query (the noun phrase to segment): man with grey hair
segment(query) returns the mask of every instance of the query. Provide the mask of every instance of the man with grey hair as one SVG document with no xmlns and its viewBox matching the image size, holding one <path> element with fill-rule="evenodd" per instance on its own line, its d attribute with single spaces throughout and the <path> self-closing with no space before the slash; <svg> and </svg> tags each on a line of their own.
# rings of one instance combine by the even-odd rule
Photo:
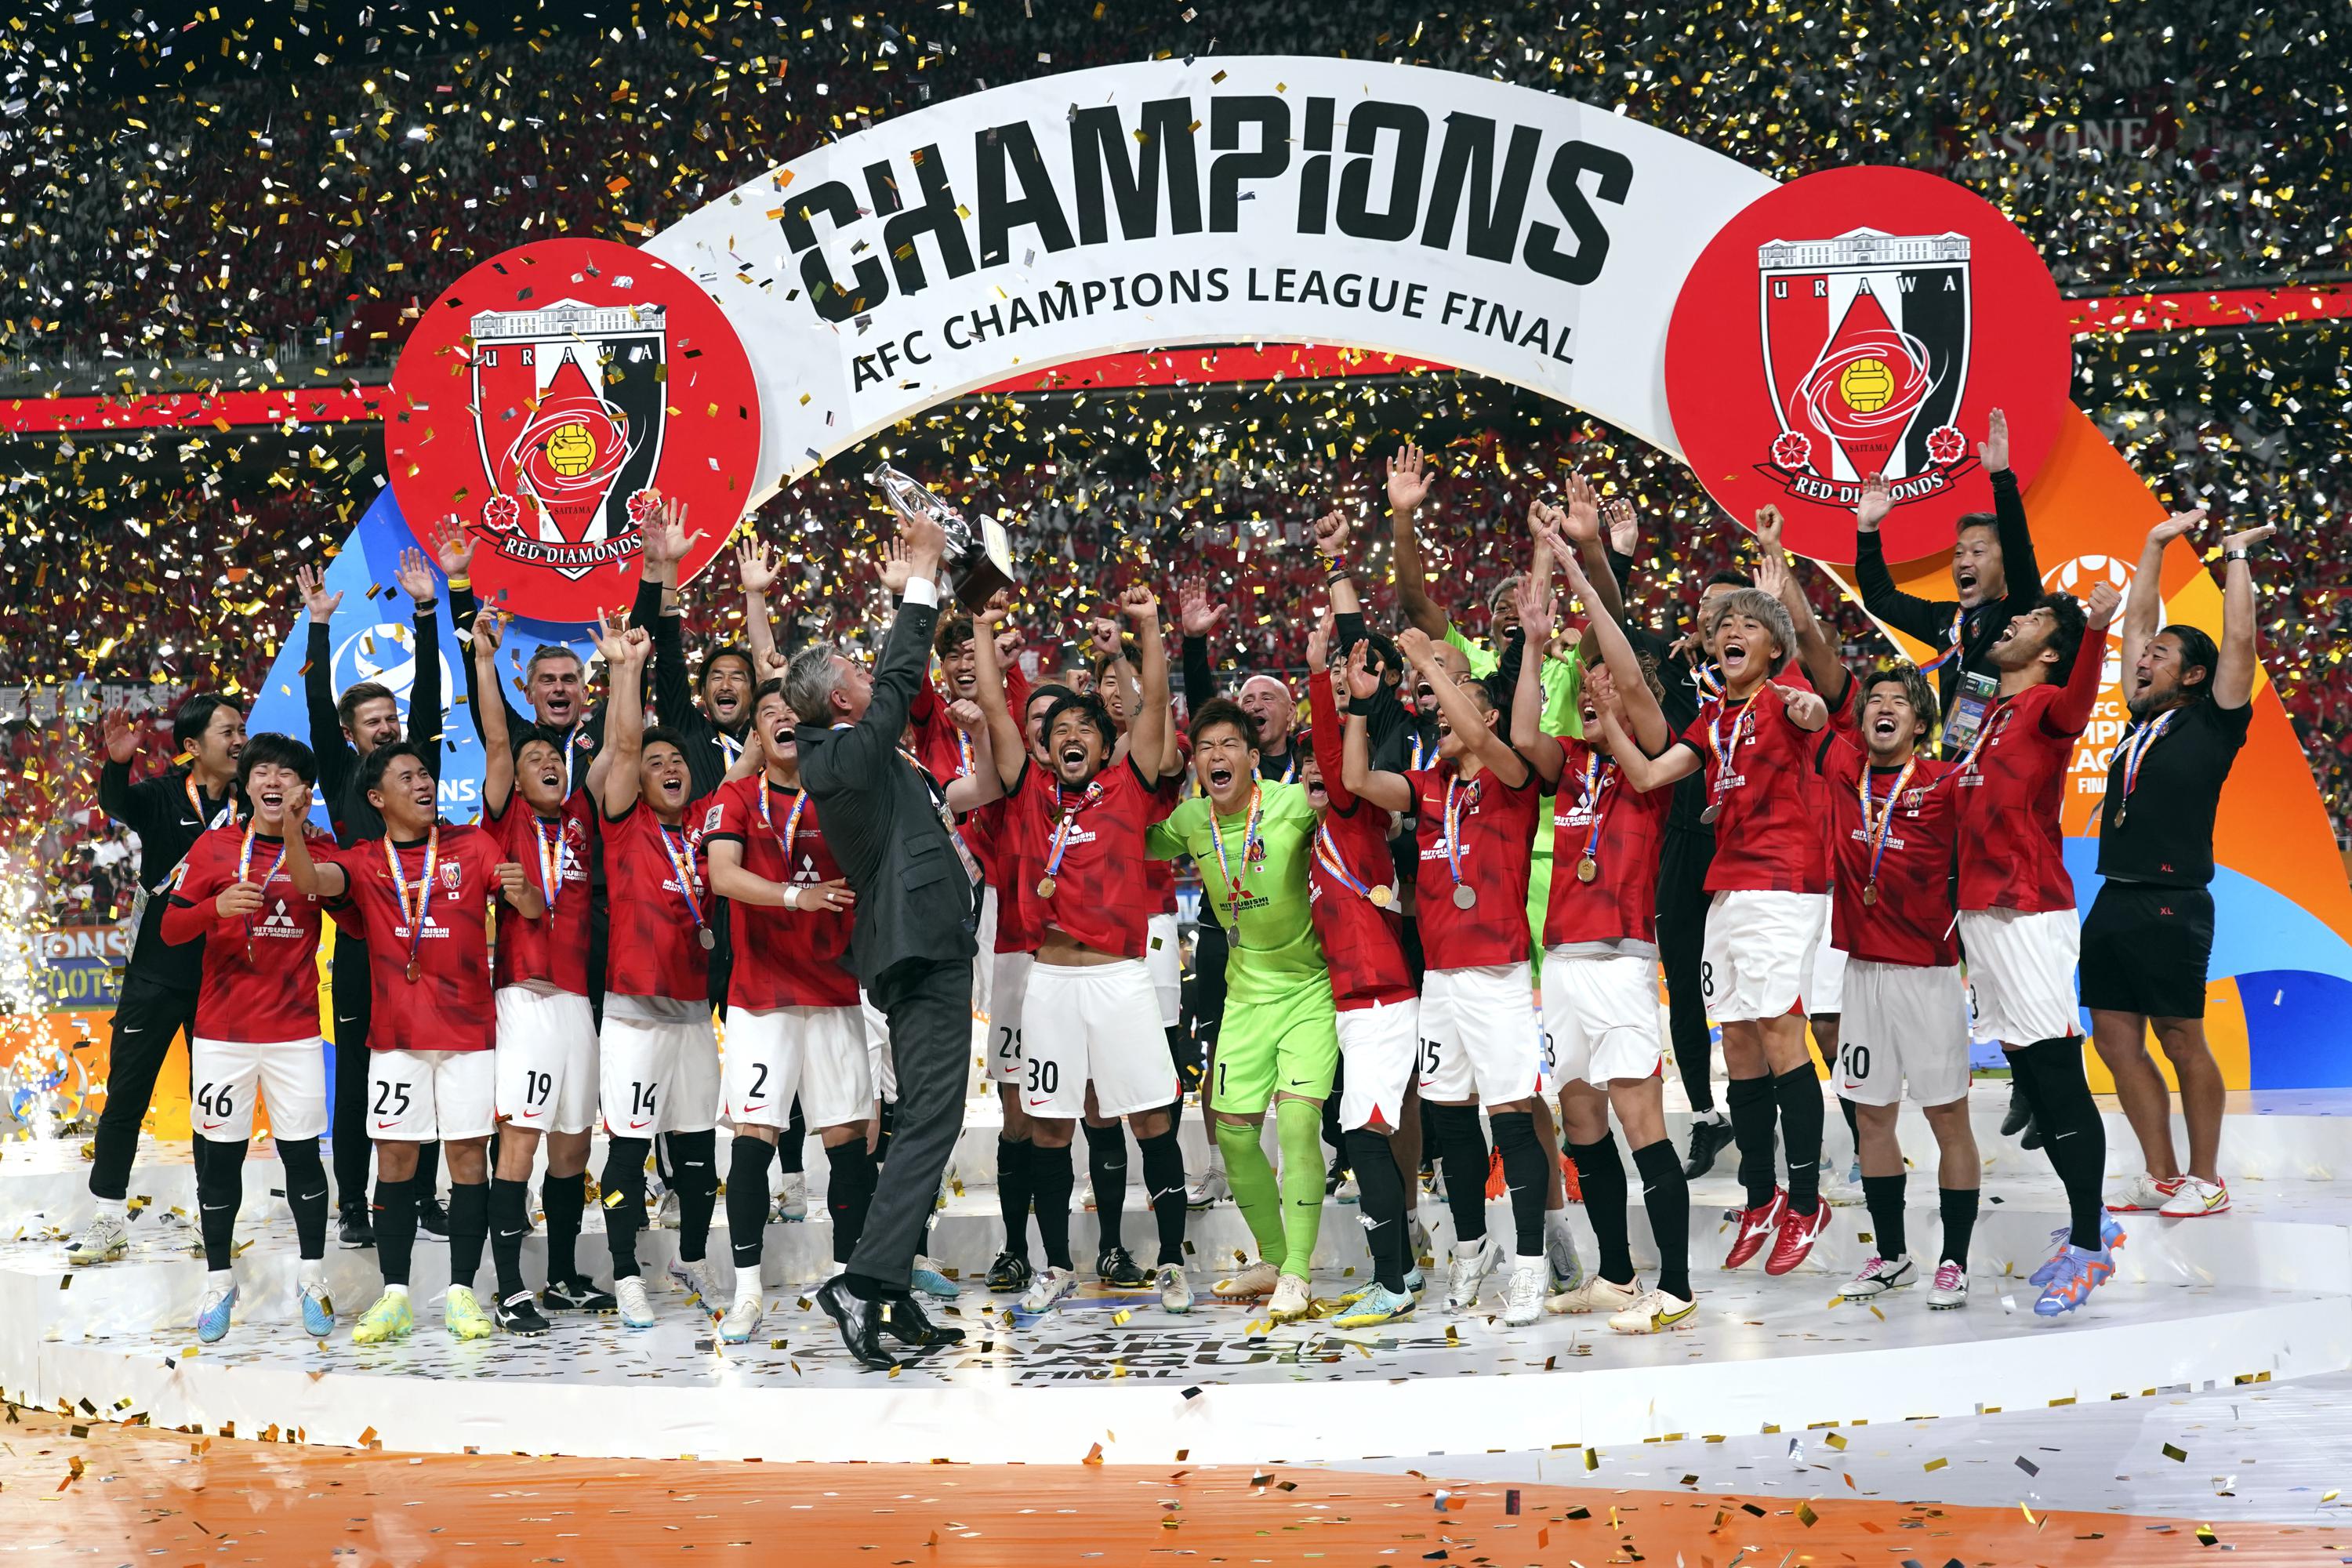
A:
<svg viewBox="0 0 2352 1568">
<path fill-rule="evenodd" d="M 871 675 L 827 643 L 811 644 L 793 656 L 785 677 L 785 698 L 802 721 L 795 736 L 803 787 L 824 816 L 827 842 L 857 901 L 849 953 L 860 984 L 888 1023 L 898 1100 L 891 1149 L 871 1200 L 864 1232 L 844 1272 L 818 1290 L 816 1301 L 839 1324 L 846 1347 L 865 1366 L 887 1370 L 898 1363 L 879 1342 L 884 1331 L 918 1349 L 959 1342 L 962 1332 L 929 1322 L 908 1291 L 914 1258 L 959 1130 L 971 1035 L 975 872 L 955 834 L 943 786 L 898 747 L 916 690 L 924 677 L 940 605 L 938 581 L 947 541 L 936 521 L 905 515 L 898 534 L 910 563 L 905 597 Z"/>
</svg>

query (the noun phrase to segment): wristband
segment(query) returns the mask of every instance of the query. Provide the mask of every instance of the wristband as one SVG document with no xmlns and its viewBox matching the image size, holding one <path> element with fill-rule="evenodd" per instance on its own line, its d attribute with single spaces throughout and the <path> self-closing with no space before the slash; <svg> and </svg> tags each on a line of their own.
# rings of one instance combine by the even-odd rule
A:
<svg viewBox="0 0 2352 1568">
<path fill-rule="evenodd" d="M 1325 581 L 1328 585 L 1352 577 L 1351 570 L 1342 567 L 1336 567 L 1328 573 Z"/>
<path fill-rule="evenodd" d="M 415 615 L 424 615 L 435 613 L 437 608 L 438 601 L 437 596 L 421 599 L 415 602 L 414 610 Z"/>
<path fill-rule="evenodd" d="M 446 576 L 448 588 L 453 592 L 467 592 L 471 590 L 470 578 L 468 574 L 461 573 Z"/>
<path fill-rule="evenodd" d="M 2245 548 L 2224 551 L 2224 561 L 2246 562 L 2250 560 L 2250 550 Z"/>
<path fill-rule="evenodd" d="M 782 896 L 784 908 L 788 910 L 797 910 L 800 907 L 799 896 L 800 890 L 796 884 L 784 884 Z"/>
</svg>

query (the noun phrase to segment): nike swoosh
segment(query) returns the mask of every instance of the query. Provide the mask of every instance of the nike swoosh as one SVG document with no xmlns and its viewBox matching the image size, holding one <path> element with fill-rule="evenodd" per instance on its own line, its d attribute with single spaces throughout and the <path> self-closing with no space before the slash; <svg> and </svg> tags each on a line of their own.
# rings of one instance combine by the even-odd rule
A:
<svg viewBox="0 0 2352 1568">
<path fill-rule="evenodd" d="M 121 1026 L 114 1032 L 124 1035 L 135 1034 L 144 1031 L 140 1026 Z"/>
<path fill-rule="evenodd" d="M 650 1120 L 643 1121 L 632 1121 L 630 1126 L 632 1131 L 650 1125 Z"/>
<path fill-rule="evenodd" d="M 398 1123 L 396 1120 L 390 1121 L 380 1121 L 376 1123 L 378 1131 L 395 1127 Z"/>
</svg>

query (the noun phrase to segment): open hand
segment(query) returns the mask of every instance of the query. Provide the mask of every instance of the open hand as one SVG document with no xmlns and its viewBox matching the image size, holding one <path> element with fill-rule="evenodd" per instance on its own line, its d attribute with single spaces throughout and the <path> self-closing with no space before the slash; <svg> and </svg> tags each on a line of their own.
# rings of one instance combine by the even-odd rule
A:
<svg viewBox="0 0 2352 1568">
<path fill-rule="evenodd" d="M 1894 502 L 1890 487 L 1883 473 L 1874 473 L 1863 481 L 1860 498 L 1855 508 L 1858 530 L 1866 532 L 1876 531 L 1884 520 L 1893 510 Z"/>
<path fill-rule="evenodd" d="M 343 595 L 341 592 L 329 592 L 323 585 L 323 569 L 314 566 L 298 566 L 296 574 L 298 591 L 301 595 L 304 608 L 314 624 L 325 624 L 339 607 Z"/>
<path fill-rule="evenodd" d="M 1426 499 L 1433 477 L 1423 451 L 1415 444 L 1406 443 L 1387 464 L 1387 489 L 1390 505 L 1392 510 L 1409 515 L 1416 511 Z"/>
<path fill-rule="evenodd" d="M 105 713 L 101 726 L 102 744 L 110 760 L 118 764 L 127 764 L 136 756 L 139 747 L 138 736 L 127 710 L 117 709 Z"/>
<path fill-rule="evenodd" d="M 215 910 L 220 916 L 236 918 L 247 916 L 259 911 L 264 902 L 263 889 L 257 885 L 246 881 L 239 881 L 224 889 L 216 896 Z"/>
<path fill-rule="evenodd" d="M 778 559 L 773 551 L 754 533 L 748 533 L 739 542 L 736 553 L 740 587 L 744 594 L 766 595 L 772 591 L 779 578 Z"/>
<path fill-rule="evenodd" d="M 451 578 L 459 578 L 467 576 L 476 543 L 455 512 L 444 516 L 436 524 L 430 542 L 435 559 L 445 575 Z"/>
<path fill-rule="evenodd" d="M 1381 679 L 1379 672 L 1370 667 L 1370 651 L 1368 641 L 1359 640 L 1349 652 L 1346 668 L 1345 686 L 1349 696 L 1353 702 L 1366 700 L 1376 695 L 1380 689 Z"/>
<path fill-rule="evenodd" d="M 421 551 L 410 546 L 401 551 L 395 574 L 396 584 L 415 602 L 421 604 L 435 598 L 437 592 L 436 580 L 431 567 Z"/>
<path fill-rule="evenodd" d="M 2010 438 L 2005 412 L 1998 407 L 1989 412 L 1987 438 L 1977 447 L 1979 458 L 1988 473 L 1998 473 L 2010 468 Z"/>
</svg>

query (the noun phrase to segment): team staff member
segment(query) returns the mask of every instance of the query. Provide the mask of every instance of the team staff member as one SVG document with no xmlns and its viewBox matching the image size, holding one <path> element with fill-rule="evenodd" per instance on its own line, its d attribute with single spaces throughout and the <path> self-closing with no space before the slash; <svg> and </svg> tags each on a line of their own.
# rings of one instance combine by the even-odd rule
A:
<svg viewBox="0 0 2352 1568">
<path fill-rule="evenodd" d="M 2155 1208 L 2167 1217 L 2196 1217 L 2226 1212 L 2230 1198 L 2217 1163 L 2226 1091 L 2203 1029 L 2205 983 L 2213 936 L 2212 840 L 2220 793 L 2249 731 L 2259 655 L 2249 552 L 2274 531 L 2269 524 L 2232 534 L 2224 542 L 2225 576 L 2221 640 L 2186 624 L 2156 629 L 2164 547 L 2203 520 L 2201 507 L 2159 524 L 2148 534 L 2123 622 L 2123 670 L 2133 729 L 2115 749 L 2102 812 L 2098 868 L 2104 882 L 2083 928 L 2081 1000 L 2091 1012 L 2094 1039 L 2142 1149 L 2146 1168 L 2109 1207 L 2123 1210 Z M 2175 1162 L 2166 1089 L 2145 1047 L 2150 1025 L 2177 1075 L 2189 1142 L 2186 1173 Z"/>
<path fill-rule="evenodd" d="M 361 773 L 367 798 L 384 821 L 384 835 L 342 849 L 313 848 L 299 832 L 285 836 L 286 867 L 296 889 L 341 907 L 335 918 L 359 926 L 367 941 L 372 981 L 368 1119 L 377 1144 L 377 1253 L 384 1290 L 354 1327 L 354 1343 L 406 1338 L 415 1324 L 409 1294 L 418 1144 L 432 1140 L 446 1142 L 453 1188 L 450 1246 L 451 1283 L 445 1300 L 444 1326 L 458 1340 L 479 1339 L 494 1331 L 471 1289 L 488 1231 L 488 1141 L 495 1123 L 496 1022 L 488 940 L 489 909 L 499 897 L 528 921 L 544 914 L 543 902 L 519 863 L 504 860 L 494 837 L 478 826 L 443 826 L 437 818 L 437 784 L 420 744 L 406 740 L 375 747 Z M 310 793 L 299 785 L 287 790 L 287 820 L 307 816 Z"/>
<path fill-rule="evenodd" d="M 400 703 L 391 689 L 371 680 L 355 683 L 338 698 L 333 689 L 331 622 L 343 595 L 326 591 L 320 568 L 298 567 L 297 584 L 310 620 L 304 685 L 310 743 L 319 769 L 318 793 L 326 805 L 336 844 L 342 847 L 382 835 L 384 824 L 359 782 L 366 759 L 377 747 L 403 740 Z M 342 1247 L 364 1247 L 373 1241 L 366 1195 L 370 1143 L 365 1122 L 371 964 L 358 931 L 338 923 L 331 966 L 335 1063 L 333 1153 Z M 400 553 L 395 579 L 413 602 L 414 637 L 408 738 L 418 742 L 436 780 L 441 763 L 443 707 L 441 639 L 434 575 L 422 552 L 408 548 Z M 436 1196 L 438 1150 L 430 1144 L 420 1152 L 417 1210 L 420 1227 L 436 1236 L 447 1236 L 448 1219 Z M 437 524 L 433 541 L 436 558 L 454 584 L 465 581 L 474 545 L 453 516 Z"/>
<path fill-rule="evenodd" d="M 274 1145 L 285 1172 L 285 1194 L 296 1222 L 299 1255 L 296 1304 L 307 1335 L 323 1339 L 334 1327 L 323 1262 L 329 1191 L 316 1141 L 327 1125 L 325 1067 L 319 1029 L 316 949 L 326 915 L 318 900 L 300 893 L 284 869 L 284 837 L 311 831 L 302 818 L 286 814 L 289 789 L 312 784 L 316 769 L 308 747 L 280 733 L 250 737 L 238 762 L 239 789 L 253 807 L 247 824 L 226 823 L 203 834 L 174 874 L 162 934 L 174 944 L 203 943 L 203 982 L 190 1047 L 193 1131 L 210 1153 L 200 1168 L 198 1205 L 208 1274 L 195 1319 L 199 1341 L 215 1343 L 226 1334 L 238 1297 L 234 1273 L 235 1237 L 257 1092 L 267 1090 Z"/>
<path fill-rule="evenodd" d="M 548 910 L 535 921 L 502 906 L 498 931 L 495 1005 L 499 1019 L 497 1111 L 501 1130 L 490 1193 L 491 1250 L 499 1288 L 493 1316 L 506 1331 L 528 1335 L 545 1331 L 541 1308 L 611 1312 L 614 1298 L 594 1287 L 576 1266 L 589 1146 L 596 1115 L 598 1037 L 587 994 L 591 815 L 585 793 L 566 795 L 562 740 L 548 731 L 529 729 L 518 746 L 507 732 L 504 703 L 476 704 L 484 726 L 483 823 L 498 839 L 506 858 L 527 867 Z M 546 1290 L 534 1304 L 520 1274 L 521 1241 L 529 1234 L 528 1184 L 541 1137 L 548 1146 L 548 1174 L 542 1196 L 547 1227 Z M 475 618 L 472 650 L 474 684 L 494 682 L 503 626 L 498 613 L 485 610 Z"/>
<path fill-rule="evenodd" d="M 1967 958 L 1973 1044 L 2000 1043 L 2043 1135 L 2043 1146 L 2067 1193 L 2071 1219 L 2053 1257 L 2031 1279 L 2043 1289 L 2034 1310 L 2047 1317 L 2072 1311 L 2113 1274 L 2113 1250 L 2126 1236 L 2102 1211 L 2105 1127 L 2088 1089 L 2083 1062 L 2074 979 L 2080 939 L 2074 887 L 2063 858 L 2061 814 L 2069 766 L 2098 692 L 2108 624 L 2119 602 L 2114 587 L 2101 583 L 2085 607 L 2065 593 L 2048 594 L 2033 610 L 2012 618 L 1990 652 L 2001 678 L 1998 695 L 1948 787 L 1958 789 L 1958 936 Z"/>
<path fill-rule="evenodd" d="M 170 944 L 161 931 L 170 879 L 201 834 L 237 818 L 236 767 L 246 739 L 243 713 L 233 704 L 210 693 L 188 697 L 173 716 L 173 745 L 189 762 L 152 779 L 132 784 L 129 767 L 140 746 L 127 712 L 109 713 L 101 729 L 105 757 L 98 784 L 100 807 L 141 839 L 141 879 L 149 894 L 112 1016 L 107 1101 L 100 1118 L 89 1184 L 96 1213 L 67 1247 L 68 1262 L 82 1266 L 120 1258 L 127 1247 L 127 1189 L 138 1138 L 159 1071 L 174 1036 L 185 1032 L 192 1042 L 202 979 L 202 946 Z M 192 1151 L 200 1181 L 210 1152 L 200 1138 Z"/>
</svg>

